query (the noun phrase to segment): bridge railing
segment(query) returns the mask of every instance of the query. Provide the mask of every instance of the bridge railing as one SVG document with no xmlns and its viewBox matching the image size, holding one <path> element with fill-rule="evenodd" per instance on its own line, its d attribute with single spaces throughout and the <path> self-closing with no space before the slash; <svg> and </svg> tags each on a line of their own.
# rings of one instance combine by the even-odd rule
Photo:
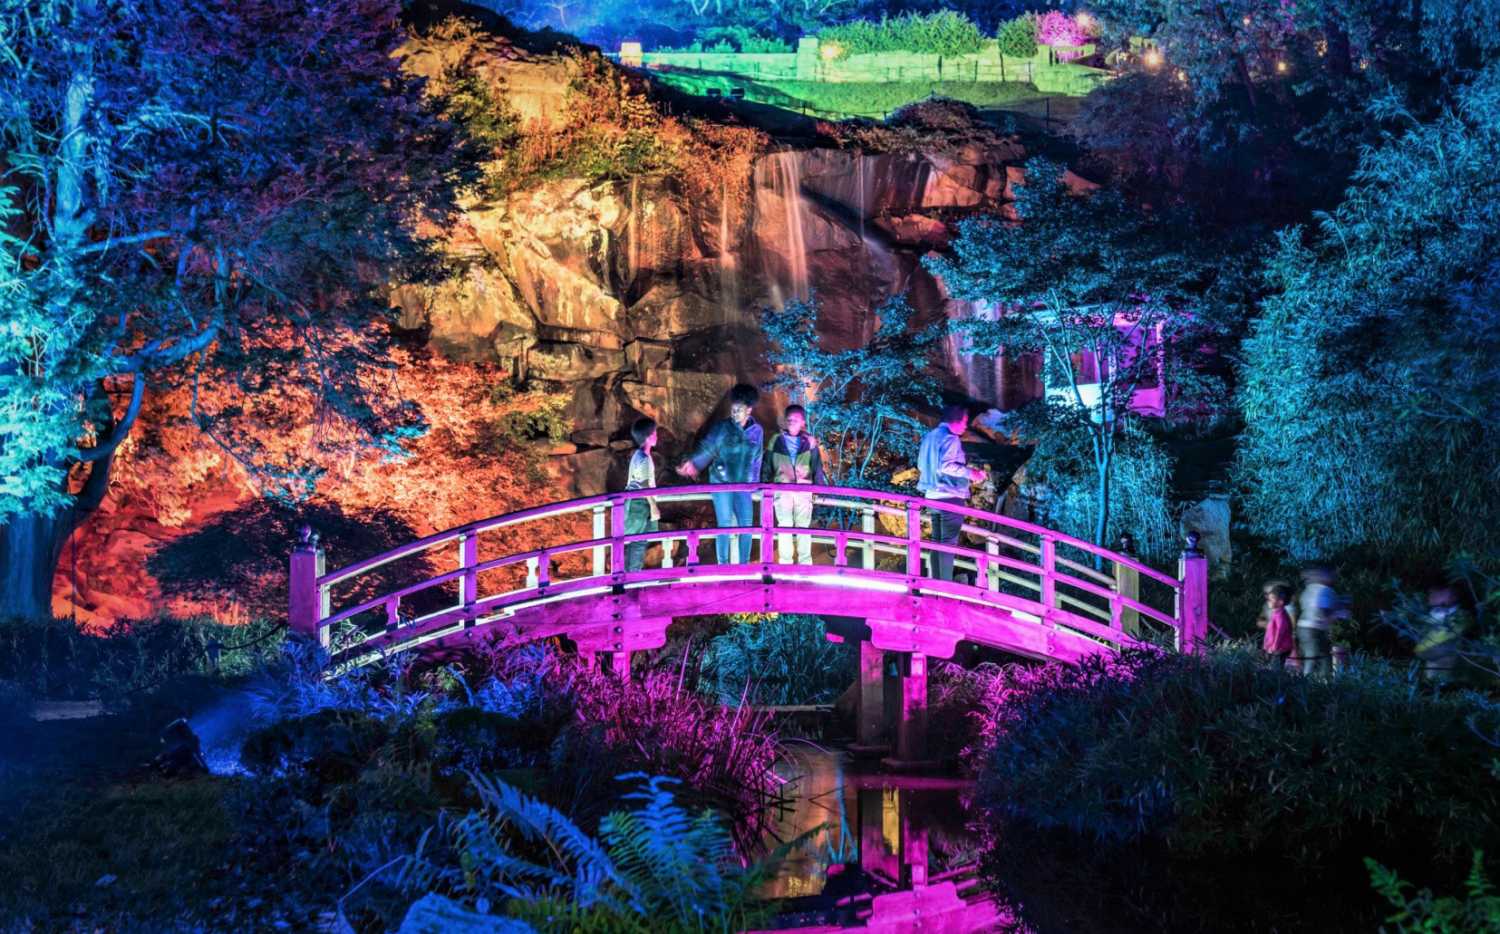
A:
<svg viewBox="0 0 1500 934">
<path fill-rule="evenodd" d="M 1119 646 L 1166 634 L 1183 650 L 1193 651 L 1207 632 L 1206 562 L 1191 542 L 1174 577 L 1132 557 L 1031 523 L 957 504 L 890 492 L 806 485 L 716 484 L 617 492 L 516 511 L 438 533 L 329 572 L 314 535 L 292 554 L 289 617 L 292 627 L 331 645 L 338 630 L 342 649 L 437 622 L 460 620 L 469 627 L 499 616 L 515 605 L 613 587 L 655 585 L 703 577 L 704 566 L 717 565 L 714 575 L 770 582 L 777 576 L 834 572 L 841 580 L 864 579 L 872 586 L 981 602 L 1002 594 L 1046 621 Z M 649 499 L 673 514 L 729 494 L 749 494 L 756 517 L 749 526 L 675 527 L 626 535 L 626 519 L 632 503 Z M 814 496 L 814 526 L 806 528 L 778 525 L 774 503 L 785 495 Z M 923 518 L 944 512 L 962 522 L 959 544 L 939 543 L 923 532 Z M 778 539 L 811 537 L 814 569 L 782 561 Z M 934 557 L 948 554 L 965 580 L 934 580 Z M 641 570 L 627 571 L 627 546 L 639 543 L 647 547 L 647 560 Z M 728 558 L 723 564 L 703 558 L 725 536 Z M 404 564 L 406 573 L 391 575 L 391 567 Z"/>
</svg>

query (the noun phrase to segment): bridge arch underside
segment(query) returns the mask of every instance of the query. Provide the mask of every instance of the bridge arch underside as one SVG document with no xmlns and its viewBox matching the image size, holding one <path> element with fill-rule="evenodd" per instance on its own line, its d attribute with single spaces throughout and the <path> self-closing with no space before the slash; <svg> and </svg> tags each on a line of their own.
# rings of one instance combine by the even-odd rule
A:
<svg viewBox="0 0 1500 934">
<path fill-rule="evenodd" d="M 441 611 L 369 638 L 349 653 L 367 658 L 372 651 L 439 650 L 495 639 L 514 644 L 560 636 L 570 638 L 581 652 L 628 652 L 662 647 L 671 621 L 684 617 L 734 613 L 793 613 L 865 619 L 870 643 L 878 649 L 950 658 L 961 640 L 1036 659 L 1073 662 L 1135 642 L 1131 636 L 1072 612 L 1009 593 L 990 591 L 960 583 L 867 571 L 854 574 L 837 567 L 768 565 L 700 566 L 632 572 L 623 579 L 609 575 L 572 580 L 519 595 L 511 594 Z"/>
</svg>

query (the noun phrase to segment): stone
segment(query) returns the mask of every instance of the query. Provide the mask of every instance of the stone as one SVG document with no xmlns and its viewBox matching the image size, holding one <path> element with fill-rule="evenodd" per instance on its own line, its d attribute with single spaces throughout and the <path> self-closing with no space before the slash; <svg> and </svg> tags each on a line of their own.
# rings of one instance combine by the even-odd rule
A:
<svg viewBox="0 0 1500 934">
<path fill-rule="evenodd" d="M 620 372 L 625 369 L 625 356 L 622 351 L 608 350 L 579 343 L 559 343 L 543 342 L 534 347 L 527 356 L 529 375 L 536 378 L 564 382 L 573 382 L 593 379 Z"/>
<path fill-rule="evenodd" d="M 1230 534 L 1231 508 L 1228 497 L 1224 495 L 1212 495 L 1190 507 L 1181 515 L 1180 529 L 1184 542 L 1189 531 L 1199 534 L 1199 548 L 1208 559 L 1213 573 L 1217 576 L 1227 573 L 1232 557 Z"/>
<path fill-rule="evenodd" d="M 533 934 L 533 928 L 524 922 L 474 911 L 453 900 L 436 893 L 429 893 L 412 904 L 398 929 L 396 934 Z"/>
</svg>

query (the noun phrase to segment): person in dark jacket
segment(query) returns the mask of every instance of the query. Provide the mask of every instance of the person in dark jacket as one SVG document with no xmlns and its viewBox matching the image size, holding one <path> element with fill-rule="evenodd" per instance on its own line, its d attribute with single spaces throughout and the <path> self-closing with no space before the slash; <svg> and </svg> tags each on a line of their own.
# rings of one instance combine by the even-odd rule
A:
<svg viewBox="0 0 1500 934">
<path fill-rule="evenodd" d="M 784 429 L 776 434 L 768 447 L 765 480 L 781 484 L 827 485 L 819 445 L 813 436 L 805 432 L 806 412 L 802 405 L 787 406 L 783 414 Z M 810 528 L 814 503 L 813 493 L 776 493 L 773 499 L 777 526 L 784 528 Z M 779 535 L 777 539 L 778 563 L 791 564 L 794 538 L 796 544 L 797 564 L 811 564 L 812 537 L 808 535 Z"/>
<path fill-rule="evenodd" d="M 755 386 L 739 384 L 730 391 L 730 417 L 714 423 L 692 456 L 677 466 L 677 472 L 690 479 L 697 479 L 706 471 L 708 484 L 760 483 L 764 441 L 761 426 L 752 419 L 752 411 L 760 396 Z M 748 492 L 729 492 L 713 495 L 717 526 L 721 528 L 750 527 L 754 525 L 752 493 Z M 751 554 L 751 534 L 716 536 L 716 556 L 719 564 L 749 562 Z"/>
</svg>

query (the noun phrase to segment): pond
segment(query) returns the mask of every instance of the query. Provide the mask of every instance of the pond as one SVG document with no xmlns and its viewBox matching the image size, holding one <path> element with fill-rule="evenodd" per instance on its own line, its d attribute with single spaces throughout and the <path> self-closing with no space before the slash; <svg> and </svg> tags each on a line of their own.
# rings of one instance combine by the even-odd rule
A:
<svg viewBox="0 0 1500 934">
<path fill-rule="evenodd" d="M 877 764 L 858 762 L 844 752 L 799 743 L 779 766 L 792 801 L 778 816 L 777 833 L 785 841 L 807 834 L 763 891 L 766 896 L 785 900 L 776 930 L 825 930 L 842 927 L 862 927 L 870 930 L 966 932 L 1008 929 L 1014 922 L 977 884 L 981 846 L 976 828 L 971 828 L 973 783 L 954 778 L 885 774 Z"/>
</svg>

